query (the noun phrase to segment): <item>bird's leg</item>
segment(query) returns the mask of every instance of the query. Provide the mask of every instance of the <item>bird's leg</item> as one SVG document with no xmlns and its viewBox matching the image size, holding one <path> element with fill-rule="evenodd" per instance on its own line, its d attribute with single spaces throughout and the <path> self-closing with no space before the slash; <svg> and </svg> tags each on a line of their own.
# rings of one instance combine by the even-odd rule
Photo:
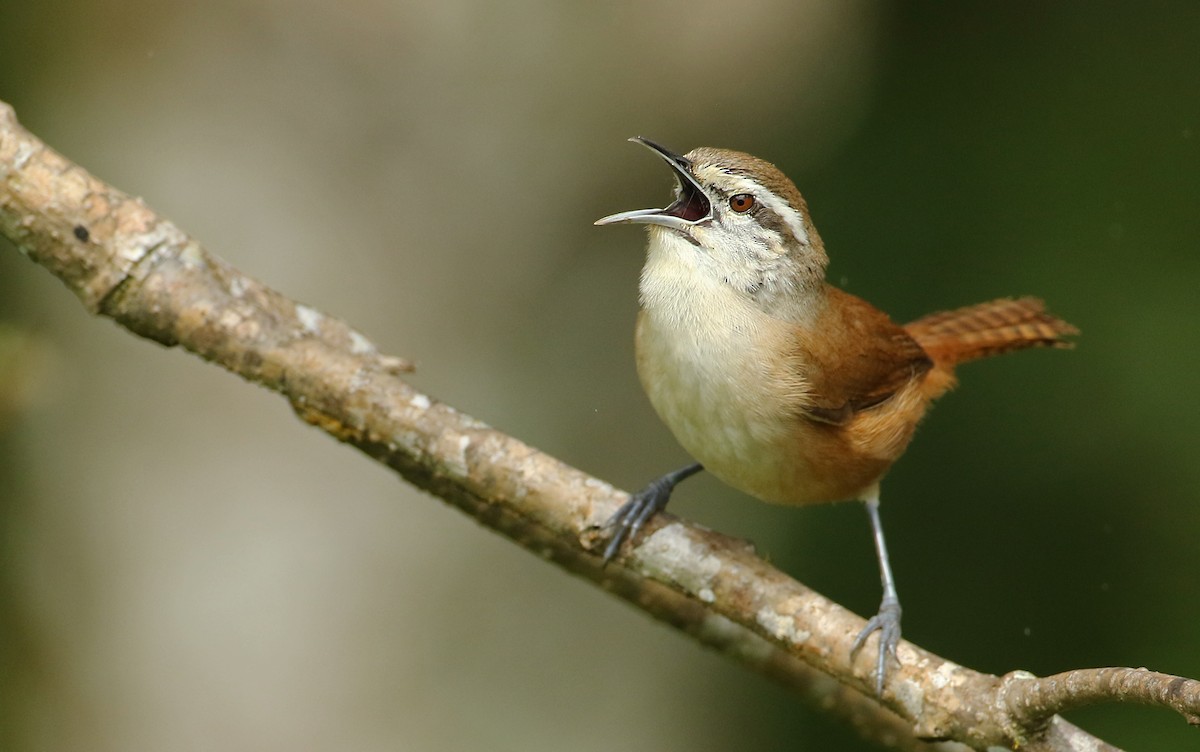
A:
<svg viewBox="0 0 1200 752">
<path fill-rule="evenodd" d="M 675 486 L 685 479 L 703 470 L 701 463 L 694 463 L 656 479 L 632 495 L 606 523 L 606 528 L 611 529 L 611 537 L 603 555 L 604 563 L 610 562 L 614 558 L 625 540 L 632 540 L 647 521 L 666 507 Z"/>
<path fill-rule="evenodd" d="M 879 637 L 876 671 L 877 680 L 876 685 L 877 694 L 882 697 L 886 674 L 888 658 L 896 659 L 896 652 L 901 636 L 901 609 L 890 565 L 878 509 L 879 503 L 877 491 L 864 501 L 872 524 L 874 541 L 880 568 L 883 596 L 878 613 L 870 619 L 857 637 L 851 650 L 852 656 L 860 649 L 871 634 L 878 631 Z"/>
</svg>

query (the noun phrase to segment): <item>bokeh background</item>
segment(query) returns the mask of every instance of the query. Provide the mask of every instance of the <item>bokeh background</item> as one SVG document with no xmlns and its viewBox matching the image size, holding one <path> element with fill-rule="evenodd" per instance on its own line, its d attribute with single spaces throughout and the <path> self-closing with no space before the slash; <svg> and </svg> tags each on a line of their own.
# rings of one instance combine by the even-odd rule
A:
<svg viewBox="0 0 1200 752">
<path fill-rule="evenodd" d="M 0 93 L 29 128 L 90 171 L 147 201 L 232 263 L 294 297 L 355 324 L 388 351 L 417 360 L 419 388 L 626 489 L 687 460 L 640 394 L 631 355 L 642 232 L 590 225 L 601 214 L 665 203 L 672 179 L 656 159 L 623 139 L 641 133 L 682 151 L 705 144 L 743 149 L 777 162 L 805 192 L 832 257 L 831 279 L 902 319 L 1004 295 L 1037 293 L 1084 332 L 1075 352 L 1034 352 L 968 366 L 884 485 L 884 513 L 911 640 L 965 665 L 994 672 L 1126 664 L 1200 676 L 1200 400 L 1197 396 L 1200 247 L 1200 3 L 1150 3 L 612 2 L 154 0 L 1 2 Z M 88 316 L 63 287 L 0 240 L 0 748 L 7 750 L 726 750 L 864 749 L 865 744 L 781 690 L 528 555 L 296 420 L 280 398 Z M 674 512 L 755 541 L 782 569 L 861 613 L 873 613 L 880 593 L 865 516 L 856 504 L 804 510 L 765 507 L 702 477 L 677 494 Z M 1164 711 L 1108 706 L 1071 719 L 1131 750 L 1193 749 L 1198 733 Z"/>
</svg>

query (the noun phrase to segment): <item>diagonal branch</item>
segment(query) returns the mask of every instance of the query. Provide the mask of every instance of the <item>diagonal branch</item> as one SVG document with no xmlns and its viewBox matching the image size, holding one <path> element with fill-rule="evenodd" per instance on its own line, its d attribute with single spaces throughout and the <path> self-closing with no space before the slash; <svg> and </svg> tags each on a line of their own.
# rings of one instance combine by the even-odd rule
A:
<svg viewBox="0 0 1200 752">
<path fill-rule="evenodd" d="M 1167 690 L 1132 669 L 1107 669 L 1114 674 L 1072 673 L 1069 692 L 1055 691 L 1053 682 L 1018 672 L 1003 678 L 971 671 L 904 641 L 881 702 L 872 699 L 870 651 L 854 660 L 849 650 L 863 620 L 768 565 L 744 544 L 663 514 L 613 567 L 600 566 L 604 522 L 627 497 L 623 493 L 417 391 L 399 378 L 408 363 L 382 354 L 366 338 L 342 322 L 293 301 L 230 267 L 138 200 L 109 187 L 49 148 L 18 124 L 11 108 L 0 102 L 0 229 L 22 252 L 60 278 L 91 312 L 110 317 L 135 333 L 168 346 L 176 345 L 284 396 L 301 418 L 398 471 L 410 482 L 442 498 L 525 547 L 626 600 L 707 645 L 791 687 L 810 702 L 841 715 L 867 737 L 903 749 L 931 749 L 930 741 L 951 740 L 979 749 L 993 747 L 1039 750 L 1112 749 L 1053 714 L 1087 701 L 1135 699 L 1168 707 L 1192 719 L 1200 714 L 1200 682 L 1170 676 Z"/>
</svg>

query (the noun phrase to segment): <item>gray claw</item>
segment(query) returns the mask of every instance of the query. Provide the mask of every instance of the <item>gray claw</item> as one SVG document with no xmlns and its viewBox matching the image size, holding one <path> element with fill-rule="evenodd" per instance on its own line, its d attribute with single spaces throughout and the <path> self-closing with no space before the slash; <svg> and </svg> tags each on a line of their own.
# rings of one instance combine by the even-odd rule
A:
<svg viewBox="0 0 1200 752">
<path fill-rule="evenodd" d="M 897 649 L 901 636 L 901 609 L 898 599 L 885 597 L 877 614 L 870 619 L 856 638 L 851 650 L 851 655 L 856 655 L 871 634 L 879 631 L 879 638 L 876 668 L 876 694 L 882 698 L 886 677 L 888 656 L 895 662 Z"/>
</svg>

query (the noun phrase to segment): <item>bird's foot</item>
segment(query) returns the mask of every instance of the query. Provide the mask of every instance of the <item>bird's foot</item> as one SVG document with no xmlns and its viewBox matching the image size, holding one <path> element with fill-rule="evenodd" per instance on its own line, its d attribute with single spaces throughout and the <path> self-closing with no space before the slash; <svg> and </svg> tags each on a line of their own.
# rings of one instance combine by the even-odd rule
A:
<svg viewBox="0 0 1200 752">
<path fill-rule="evenodd" d="M 882 698 L 889 658 L 893 661 L 897 660 L 896 653 L 901 637 L 901 607 L 897 597 L 885 594 L 878 613 L 870 619 L 856 638 L 851 650 L 851 656 L 855 655 L 863 646 L 868 637 L 875 632 L 879 633 L 876 673 L 876 694 Z"/>
<path fill-rule="evenodd" d="M 605 565 L 614 558 L 625 541 L 634 539 L 645 524 L 667 505 L 676 481 L 672 476 L 668 475 L 656 479 L 640 490 L 634 493 L 630 497 L 607 522 L 605 526 L 610 532 L 610 538 L 603 555 Z"/>
</svg>

